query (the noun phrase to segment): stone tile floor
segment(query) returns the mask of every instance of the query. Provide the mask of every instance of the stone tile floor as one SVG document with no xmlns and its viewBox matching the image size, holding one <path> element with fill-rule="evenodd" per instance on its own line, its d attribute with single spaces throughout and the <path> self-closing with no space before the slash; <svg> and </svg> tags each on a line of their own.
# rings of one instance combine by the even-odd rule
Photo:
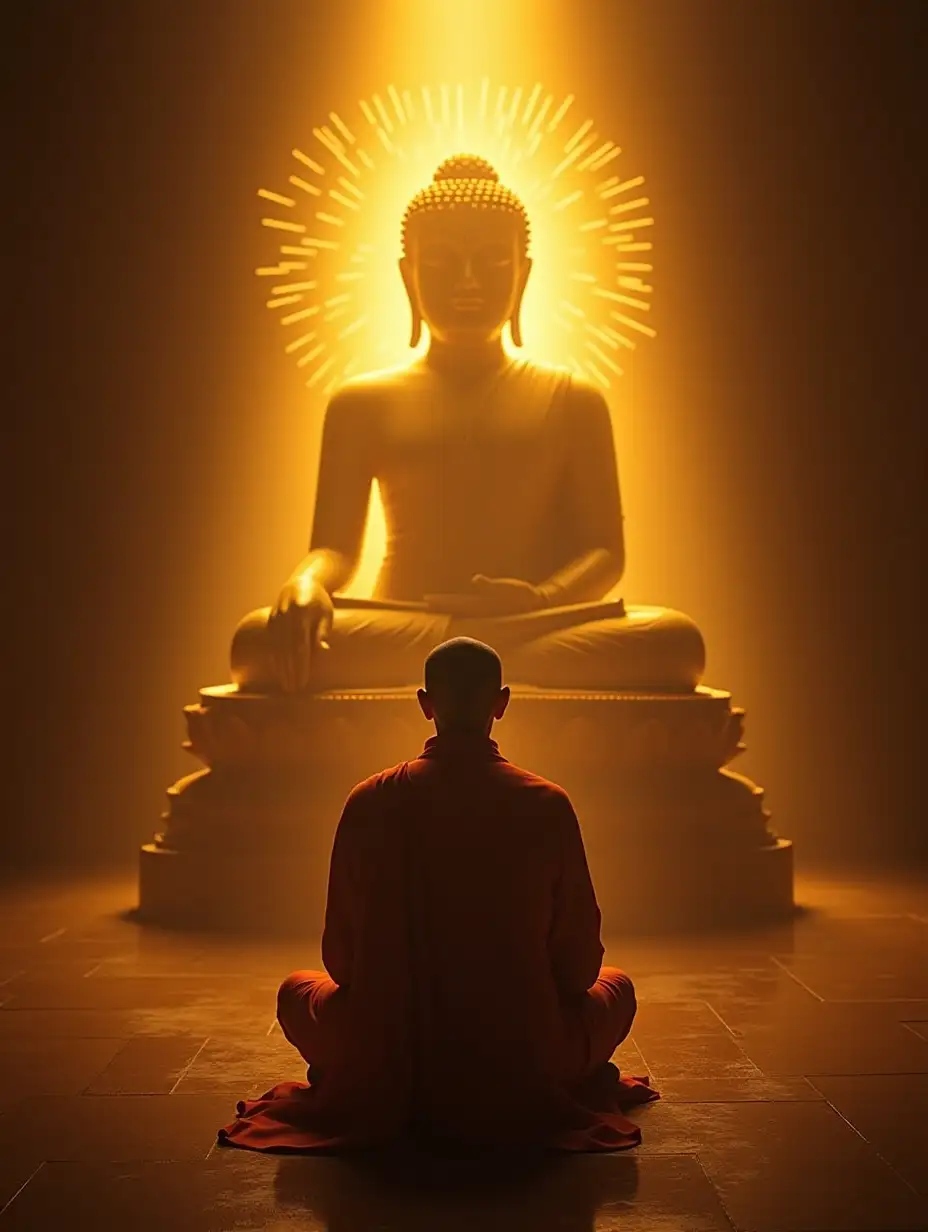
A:
<svg viewBox="0 0 928 1232">
<path fill-rule="evenodd" d="M 385 1159 L 375 1165 L 330 1158 L 262 1157 L 214 1148 L 216 1128 L 228 1120 L 236 1100 L 304 1071 L 273 1022 L 275 987 L 290 968 L 318 964 L 318 944 L 251 943 L 143 929 L 122 915 L 135 900 L 132 879 L 23 884 L 0 891 L 0 1230 L 75 1228 L 226 1232 L 259 1229 L 323 1232 L 530 1229 L 534 1232 L 717 1232 L 893 1232 L 928 1228 L 928 889 L 923 879 L 801 879 L 797 896 L 807 907 L 792 923 L 753 934 L 614 942 L 606 960 L 625 967 L 636 981 L 641 1005 L 633 1034 L 617 1055 L 622 1069 L 651 1073 L 664 1099 L 635 1113 L 645 1138 L 637 1152 L 495 1168 L 475 1160 Z"/>
</svg>

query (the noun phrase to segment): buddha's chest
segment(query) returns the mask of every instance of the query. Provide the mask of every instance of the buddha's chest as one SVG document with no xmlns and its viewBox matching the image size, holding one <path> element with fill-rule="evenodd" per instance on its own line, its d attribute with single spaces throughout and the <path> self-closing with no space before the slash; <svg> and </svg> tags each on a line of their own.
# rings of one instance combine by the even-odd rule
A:
<svg viewBox="0 0 928 1232">
<path fill-rule="evenodd" d="M 432 493 L 465 490 L 478 497 L 481 491 L 492 492 L 505 480 L 515 489 L 545 491 L 561 471 L 565 452 L 564 432 L 550 405 L 502 396 L 467 399 L 411 398 L 395 406 L 382 425 L 379 477 L 382 486 Z"/>
</svg>

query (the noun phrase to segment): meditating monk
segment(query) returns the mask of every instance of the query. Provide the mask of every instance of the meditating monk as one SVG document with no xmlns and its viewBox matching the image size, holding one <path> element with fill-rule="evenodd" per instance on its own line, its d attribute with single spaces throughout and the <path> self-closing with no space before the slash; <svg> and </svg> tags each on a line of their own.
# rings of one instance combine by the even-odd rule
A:
<svg viewBox="0 0 928 1232">
<path fill-rule="evenodd" d="M 311 547 L 272 605 L 246 615 L 232 641 L 232 676 L 243 691 L 294 692 L 414 685 L 425 653 L 452 635 L 466 634 L 490 641 L 504 652 L 513 682 L 546 688 L 691 691 L 700 683 L 706 653 L 698 627 L 682 613 L 654 607 L 626 607 L 614 593 L 625 568 L 622 507 L 611 421 L 603 394 L 569 372 L 513 358 L 502 341 L 507 327 L 513 347 L 521 346 L 520 306 L 531 270 L 528 221 L 524 207 L 483 158 L 457 155 L 440 165 L 432 182 L 412 199 L 403 221 L 401 273 L 410 302 L 413 346 L 427 327 L 428 353 L 408 366 L 353 379 L 335 393 L 326 409 Z M 371 600 L 354 602 L 339 595 L 358 568 L 373 481 L 378 481 L 387 527 L 387 548 Z"/>
<path fill-rule="evenodd" d="M 333 843 L 322 950 L 326 973 L 300 970 L 286 978 L 279 991 L 278 1019 L 283 1032 L 308 1064 L 308 1084 L 283 1083 L 256 1101 L 238 1104 L 238 1119 L 219 1133 L 226 1144 L 258 1150 L 309 1150 L 371 1147 L 408 1139 L 494 1149 L 618 1150 L 638 1144 L 641 1133 L 622 1113 L 628 1107 L 657 1097 L 645 1078 L 622 1078 L 609 1059 L 631 1028 L 636 1008 L 633 984 L 622 971 L 602 966 L 600 918 L 577 818 L 563 789 L 506 761 L 490 733 L 510 701 L 497 654 L 481 642 L 457 637 L 428 655 L 418 703 L 437 729 L 419 756 L 362 782 L 348 797 Z"/>
</svg>

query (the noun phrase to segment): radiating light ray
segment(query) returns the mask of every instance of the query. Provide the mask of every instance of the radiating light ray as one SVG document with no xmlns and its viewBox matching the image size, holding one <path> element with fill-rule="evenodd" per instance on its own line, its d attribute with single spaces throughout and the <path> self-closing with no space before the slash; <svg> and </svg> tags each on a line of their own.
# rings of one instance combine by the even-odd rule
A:
<svg viewBox="0 0 928 1232">
<path fill-rule="evenodd" d="M 261 225 L 268 228 L 276 229 L 298 233 L 302 233 L 306 231 L 306 227 L 304 224 L 270 218 L 261 218 Z"/>
<path fill-rule="evenodd" d="M 280 318 L 281 324 L 286 326 L 319 314 L 320 310 L 318 305 L 313 305 L 293 313 L 288 314 Z"/>
<path fill-rule="evenodd" d="M 395 86 L 391 84 L 387 88 L 387 94 L 393 106 L 396 117 L 400 124 L 405 124 L 407 119 L 401 98 Z"/>
<path fill-rule="evenodd" d="M 593 119 L 587 119 L 568 140 L 564 148 L 565 152 L 569 153 L 586 135 L 593 126 Z"/>
<path fill-rule="evenodd" d="M 291 152 L 292 156 L 319 175 L 323 175 L 325 171 L 324 167 L 322 166 L 298 148 L 294 148 Z"/>
<path fill-rule="evenodd" d="M 622 151 L 620 147 L 613 145 L 603 154 L 593 159 L 585 160 L 581 167 L 584 170 L 588 169 L 595 172 L 599 171 L 615 158 L 619 157 Z"/>
<path fill-rule="evenodd" d="M 584 150 L 597 139 L 595 135 L 574 147 L 558 165 L 552 173 L 552 178 L 558 177 L 568 168 L 574 164 Z"/>
<path fill-rule="evenodd" d="M 330 112 L 312 132 L 314 158 L 297 146 L 291 152 L 301 168 L 288 175 L 283 190 L 263 189 L 258 194 L 290 216 L 262 219 L 263 226 L 279 233 L 276 254 L 254 272 L 272 280 L 268 301 L 283 326 L 295 327 L 284 348 L 306 371 L 315 396 L 329 392 L 351 374 L 403 361 L 408 327 L 397 270 L 400 215 L 413 191 L 427 183 L 437 163 L 454 152 L 471 151 L 488 158 L 525 203 L 531 221 L 534 267 L 523 322 L 529 356 L 535 330 L 545 339 L 537 357 L 560 363 L 604 388 L 621 373 L 617 352 L 636 349 L 635 338 L 654 334 L 639 318 L 650 310 L 652 244 L 639 236 L 654 220 L 641 215 L 651 203 L 639 190 L 644 177 L 621 177 L 604 169 L 621 155 L 620 146 L 598 133 L 592 117 L 568 121 L 575 95 L 554 95 L 538 81 L 507 86 L 485 77 L 470 86 L 452 82 L 401 88 L 394 82 L 358 101 L 352 111 Z M 385 218 L 396 219 L 387 241 Z M 550 255 L 544 248 L 556 234 L 557 242 Z"/>
<path fill-rule="evenodd" d="M 259 267 L 255 269 L 255 275 L 261 277 L 278 276 L 298 270 L 307 268 L 306 262 L 281 262 L 274 266 Z"/>
<path fill-rule="evenodd" d="M 597 287 L 593 289 L 592 294 L 619 303 L 636 308 L 641 311 L 649 311 L 651 306 L 649 302 L 640 300 L 630 297 L 618 292 L 612 291 L 606 288 Z"/>
<path fill-rule="evenodd" d="M 339 243 L 333 240 L 313 237 L 307 237 L 300 241 L 309 247 L 322 249 L 335 250 L 340 247 Z"/>
<path fill-rule="evenodd" d="M 286 354 L 292 354 L 317 337 L 317 335 L 314 331 L 305 334 L 287 343 L 284 348 Z"/>
<path fill-rule="evenodd" d="M 578 189 L 555 203 L 552 207 L 553 210 L 558 211 L 562 210 L 577 201 L 582 199 L 584 194 L 582 189 Z"/>
<path fill-rule="evenodd" d="M 383 126 L 387 133 L 392 135 L 394 129 L 392 120 L 386 107 L 382 99 L 378 94 L 373 94 L 372 99 L 378 115 Z"/>
<path fill-rule="evenodd" d="M 334 112 L 330 112 L 329 117 L 332 123 L 346 141 L 351 145 L 356 144 L 356 139 L 354 135 L 338 114 Z"/>
<path fill-rule="evenodd" d="M 656 331 L 652 328 L 637 320 L 626 315 L 613 310 L 609 315 L 628 327 L 649 337 L 656 337 Z"/>
<path fill-rule="evenodd" d="M 631 211 L 632 210 L 647 207 L 650 203 L 649 197 L 640 197 L 633 200 L 620 203 L 610 208 L 609 213 L 613 215 Z"/>
<path fill-rule="evenodd" d="M 598 147 L 578 164 L 578 171 L 584 171 L 590 169 L 602 156 L 605 153 L 614 148 L 613 143 L 608 141 Z"/>
<path fill-rule="evenodd" d="M 602 243 L 605 245 L 615 244 L 617 252 L 636 252 L 651 251 L 653 248 L 653 243 L 645 241 L 633 243 L 626 242 L 621 236 L 613 235 L 603 238 Z"/>
<path fill-rule="evenodd" d="M 604 198 L 610 198 L 628 191 L 632 188 L 637 187 L 644 183 L 644 177 L 640 176 L 629 180 L 622 182 L 617 179 L 607 183 L 607 187 L 600 195 Z"/>
<path fill-rule="evenodd" d="M 360 174 L 356 165 L 346 156 L 344 144 L 325 126 L 313 130 L 313 134 L 321 144 L 333 154 L 339 162 L 356 176 Z"/>
<path fill-rule="evenodd" d="M 530 128 L 529 132 L 531 137 L 535 137 L 539 133 L 547 114 L 553 102 L 553 95 L 549 94 L 545 100 Z"/>
<path fill-rule="evenodd" d="M 609 389 L 611 383 L 608 377 L 591 361 L 587 361 L 586 368 L 593 376 L 597 382 L 605 389 Z M 581 364 L 581 376 L 585 373 Z"/>
<path fill-rule="evenodd" d="M 354 211 L 358 211 L 360 206 L 357 200 L 349 198 L 346 194 L 337 189 L 330 189 L 329 194 L 330 198 L 350 209 Z"/>
<path fill-rule="evenodd" d="M 326 343 L 320 343 L 308 352 L 298 358 L 297 362 L 297 366 L 301 368 L 307 366 L 325 352 L 326 347 Z"/>
<path fill-rule="evenodd" d="M 330 356 L 313 374 L 306 383 L 309 388 L 316 384 L 326 372 L 330 370 L 334 365 L 336 361 L 334 356 Z"/>
<path fill-rule="evenodd" d="M 317 285 L 317 281 L 304 281 L 297 283 L 282 285 L 272 288 L 272 295 L 285 295 L 306 290 L 315 289 Z"/>
<path fill-rule="evenodd" d="M 532 89 L 525 106 L 522 117 L 522 125 L 527 124 L 542 92 L 542 83 L 536 82 Z"/>
<path fill-rule="evenodd" d="M 289 183 L 294 186 L 299 188 L 308 194 L 318 196 L 322 196 L 322 190 L 317 186 L 312 184 L 301 177 L 292 174 L 289 178 Z"/>
<path fill-rule="evenodd" d="M 560 122 L 564 117 L 574 101 L 574 95 L 567 95 L 553 116 L 548 125 L 548 132 L 553 133 L 557 128 Z"/>
<path fill-rule="evenodd" d="M 296 201 L 292 198 L 263 188 L 258 190 L 258 196 L 262 198 L 289 208 L 295 207 Z"/>
</svg>

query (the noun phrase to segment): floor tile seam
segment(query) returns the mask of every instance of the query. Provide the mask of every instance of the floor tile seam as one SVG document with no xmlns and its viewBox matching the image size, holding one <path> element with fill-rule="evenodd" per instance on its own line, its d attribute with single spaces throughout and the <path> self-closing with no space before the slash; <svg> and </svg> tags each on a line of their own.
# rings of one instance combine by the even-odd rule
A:
<svg viewBox="0 0 928 1232">
<path fill-rule="evenodd" d="M 42 1159 L 29 1175 L 9 1198 L 0 1208 L 0 1219 L 12 1205 L 45 1166 L 48 1160 Z"/>
<path fill-rule="evenodd" d="M 187 1075 L 200 1054 L 203 1052 L 211 1037 L 206 1037 L 177 1078 L 175 1082 L 168 1093 L 169 1096 L 174 1096 L 179 1085 Z"/>
<path fill-rule="evenodd" d="M 800 987 L 817 1001 L 823 1003 L 824 999 L 803 981 L 782 962 L 775 956 L 771 954 L 771 961 L 792 980 Z"/>
<path fill-rule="evenodd" d="M 852 1072 L 827 1072 L 819 1070 L 814 1073 L 805 1072 L 801 1074 L 789 1075 L 791 1077 L 802 1077 L 814 1084 L 815 1078 L 857 1078 L 928 1077 L 928 1069 L 921 1070 L 885 1070 L 876 1072 L 856 1070 Z M 787 1075 L 778 1075 L 782 1077 Z"/>
<path fill-rule="evenodd" d="M 923 1197 L 916 1188 L 894 1165 L 882 1152 L 877 1144 L 861 1130 L 825 1095 L 825 1101 L 836 1114 L 868 1147 L 872 1152 L 904 1185 L 907 1189 L 917 1197 Z"/>
<path fill-rule="evenodd" d="M 699 1152 L 695 1152 L 695 1156 L 697 1164 L 703 1176 L 715 1195 L 725 1218 L 734 1232 L 738 1232 L 738 1226 L 733 1215 L 730 1211 L 719 1188 L 711 1176 L 704 1160 Z"/>
</svg>

